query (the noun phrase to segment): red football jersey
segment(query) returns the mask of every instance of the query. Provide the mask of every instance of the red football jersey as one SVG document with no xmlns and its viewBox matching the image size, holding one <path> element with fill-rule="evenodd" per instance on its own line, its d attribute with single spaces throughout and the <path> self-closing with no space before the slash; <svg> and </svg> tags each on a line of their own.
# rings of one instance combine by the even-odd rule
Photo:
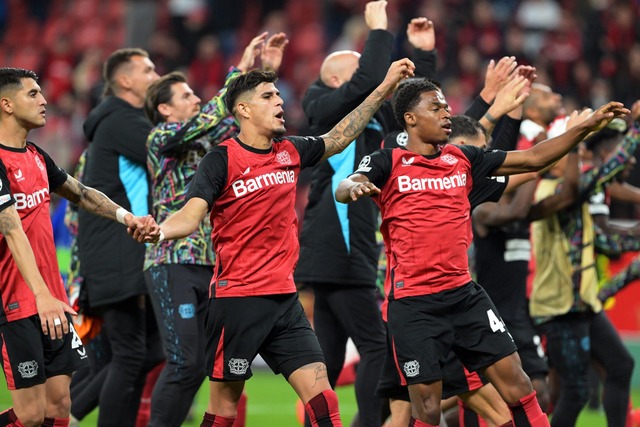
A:
<svg viewBox="0 0 640 427">
<path fill-rule="evenodd" d="M 68 300 L 58 267 L 49 210 L 51 188 L 56 188 L 63 183 L 67 176 L 65 172 L 58 168 L 46 153 L 30 143 L 24 149 L 18 149 L 0 145 L 0 211 L 13 204 L 19 214 L 23 228 L 34 253 L 38 269 L 54 297 L 64 302 Z M 4 236 L 0 233 L 0 275 L 2 306 L 0 322 L 19 320 L 37 314 L 37 310 L 34 296 L 18 269 L 14 261 Z"/>
<path fill-rule="evenodd" d="M 299 252 L 297 217 L 294 208 L 297 182 L 301 168 L 318 162 L 324 153 L 324 142 L 319 138 L 288 137 L 274 143 L 271 149 L 261 150 L 250 147 L 235 139 L 226 140 L 202 159 L 187 198 L 198 197 L 207 201 L 211 208 L 212 238 L 216 255 L 216 261 L 211 289 L 215 297 L 235 297 L 283 294 L 296 292 L 293 275 Z"/>
</svg>

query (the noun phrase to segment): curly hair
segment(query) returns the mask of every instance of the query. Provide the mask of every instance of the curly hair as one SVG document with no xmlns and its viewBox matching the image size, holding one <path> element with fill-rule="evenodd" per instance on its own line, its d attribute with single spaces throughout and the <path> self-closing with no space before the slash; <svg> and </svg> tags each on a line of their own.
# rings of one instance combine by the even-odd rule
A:
<svg viewBox="0 0 640 427">
<path fill-rule="evenodd" d="M 438 85 L 434 81 L 424 78 L 413 78 L 402 82 L 397 91 L 394 99 L 393 108 L 396 119 L 404 130 L 406 127 L 406 123 L 404 119 L 404 114 L 416 107 L 416 106 L 420 101 L 420 95 L 425 92 L 440 90 Z"/>
<path fill-rule="evenodd" d="M 253 90 L 263 83 L 274 83 L 278 80 L 276 72 L 259 69 L 254 69 L 237 77 L 236 79 L 232 81 L 227 90 L 225 102 L 228 111 L 234 115 L 236 114 L 235 105 L 239 97 L 245 93 Z"/>
</svg>

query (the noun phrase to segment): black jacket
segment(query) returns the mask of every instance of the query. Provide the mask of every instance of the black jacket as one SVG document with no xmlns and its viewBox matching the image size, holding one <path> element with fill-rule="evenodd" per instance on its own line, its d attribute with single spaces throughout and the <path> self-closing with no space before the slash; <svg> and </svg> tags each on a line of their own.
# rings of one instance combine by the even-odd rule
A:
<svg viewBox="0 0 640 427">
<path fill-rule="evenodd" d="M 142 110 L 115 96 L 111 96 L 104 99 L 89 115 L 83 127 L 85 135 L 90 142 L 88 149 L 83 183 L 103 192 L 115 202 L 136 215 L 146 215 L 149 211 L 149 182 L 146 167 L 146 140 L 152 126 Z M 147 293 L 142 270 L 145 250 L 144 245 L 135 242 L 128 234 L 124 225 L 80 210 L 78 237 L 80 268 L 88 294 L 89 305 L 93 308 L 123 300 L 133 296 Z"/>
<path fill-rule="evenodd" d="M 335 202 L 334 193 L 339 182 L 353 172 L 362 158 L 381 147 L 384 136 L 389 132 L 399 127 L 395 119 L 390 102 L 385 102 L 360 136 L 341 153 L 315 166 L 300 239 L 300 257 L 295 273 L 295 281 L 307 283 L 323 283 L 341 285 L 375 286 L 379 248 L 376 242 L 375 233 L 378 227 L 378 211 L 371 198 L 363 198 L 347 205 Z M 328 87 L 320 79 L 313 83 L 303 97 L 302 105 L 314 135 L 321 135 L 329 130 L 358 105 L 383 81 L 391 62 L 392 34 L 383 30 L 373 30 L 369 34 L 356 71 L 350 81 L 335 89 Z M 415 51 L 416 74 L 431 78 L 435 72 L 435 52 Z"/>
</svg>

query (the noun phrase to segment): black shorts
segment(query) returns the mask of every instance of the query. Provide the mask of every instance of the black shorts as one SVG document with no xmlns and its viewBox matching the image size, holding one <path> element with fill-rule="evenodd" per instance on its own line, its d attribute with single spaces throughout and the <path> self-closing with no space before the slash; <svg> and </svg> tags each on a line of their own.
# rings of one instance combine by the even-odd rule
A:
<svg viewBox="0 0 640 427">
<path fill-rule="evenodd" d="M 212 298 L 209 301 L 205 330 L 207 339 L 205 369 L 206 375 L 213 381 L 232 381 L 247 380 L 252 376 L 251 364 L 258 353 L 275 373 L 282 373 L 286 379 L 297 369 L 311 363 L 325 361 L 319 344 L 296 294 L 290 294 L 265 296 Z"/>
<path fill-rule="evenodd" d="M 537 334 L 530 318 L 523 318 L 507 322 L 510 332 L 518 350 L 524 372 L 531 378 L 544 378 L 548 373 L 548 364 L 544 349 L 542 345 L 540 336 Z"/>
<path fill-rule="evenodd" d="M 476 372 L 469 372 L 451 350 L 441 363 L 443 387 L 442 390 L 442 398 L 444 399 L 462 394 L 471 391 L 476 390 L 488 383 L 486 377 Z M 402 385 L 402 379 L 399 374 L 399 371 L 394 364 L 392 353 L 387 351 L 379 382 L 376 391 L 376 396 L 383 398 L 410 401 L 407 385 Z M 391 350 L 390 342 L 388 339 L 388 350 Z"/>
<path fill-rule="evenodd" d="M 516 351 L 516 347 L 493 303 L 484 290 L 474 281 L 460 287 L 433 294 L 414 297 L 409 297 L 390 301 L 388 309 L 388 323 L 395 363 L 399 374 L 407 384 L 428 383 L 443 379 L 441 363 L 451 349 L 470 372 L 491 365 Z"/>
<path fill-rule="evenodd" d="M 2 354 L 2 363 L 8 389 L 13 390 L 26 388 L 45 383 L 47 379 L 55 376 L 71 374 L 88 363 L 87 353 L 78 335 L 72 325 L 71 316 L 67 314 L 70 331 L 63 339 L 52 340 L 42 332 L 40 319 L 38 315 L 0 325 L 0 343 Z"/>
</svg>

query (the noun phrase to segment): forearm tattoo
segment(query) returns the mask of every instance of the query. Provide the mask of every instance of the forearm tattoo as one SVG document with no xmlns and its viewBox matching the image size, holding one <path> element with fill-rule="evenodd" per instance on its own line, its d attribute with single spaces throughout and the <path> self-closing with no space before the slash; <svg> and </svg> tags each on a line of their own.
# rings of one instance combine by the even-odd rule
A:
<svg viewBox="0 0 640 427">
<path fill-rule="evenodd" d="M 13 230 L 21 226 L 20 220 L 13 214 L 15 209 L 15 208 L 10 207 L 0 212 L 0 234 L 7 235 Z"/>
<path fill-rule="evenodd" d="M 56 192 L 63 197 L 76 204 L 80 207 L 89 211 L 97 215 L 111 219 L 115 219 L 118 206 L 102 192 L 86 186 L 80 182 L 69 176 L 66 181 Z"/>
<path fill-rule="evenodd" d="M 366 98 L 363 102 L 337 124 L 324 138 L 325 144 L 325 158 L 340 152 L 352 142 L 364 129 L 380 106 L 384 98 L 383 93 L 376 89 L 373 93 Z"/>
</svg>

